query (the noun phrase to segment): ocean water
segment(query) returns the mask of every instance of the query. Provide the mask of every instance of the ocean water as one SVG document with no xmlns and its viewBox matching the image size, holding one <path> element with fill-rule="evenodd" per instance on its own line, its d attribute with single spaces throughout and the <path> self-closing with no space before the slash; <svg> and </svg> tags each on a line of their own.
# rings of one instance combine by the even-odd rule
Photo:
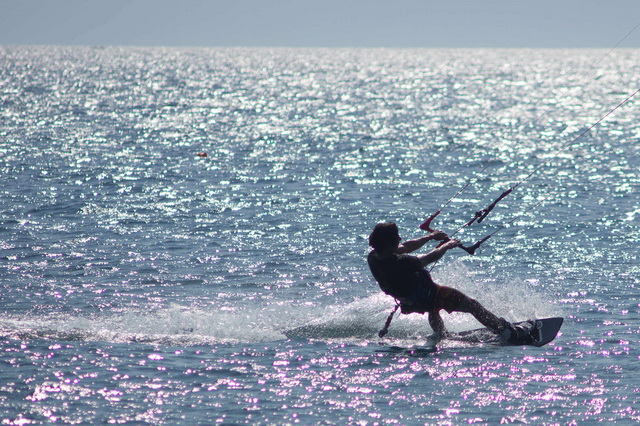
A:
<svg viewBox="0 0 640 426">
<path fill-rule="evenodd" d="M 148 423 L 153 424 L 583 424 L 640 422 L 639 246 L 640 242 L 640 99 L 633 99 L 579 139 L 574 139 L 637 89 L 640 54 L 629 50 L 497 50 L 209 49 L 19 47 L 0 46 L 0 421 L 4 424 Z M 459 288 L 510 321 L 561 315 L 566 319 L 558 339 L 541 348 L 444 341 L 436 347 L 425 344 L 430 331 L 426 318 L 418 314 L 397 316 L 384 340 L 376 337 L 394 303 L 374 283 L 366 266 L 367 236 L 377 221 L 397 221 L 404 239 L 422 235 L 417 225 L 442 206 L 468 181 L 472 184 L 444 209 L 432 225 L 451 234 L 503 191 L 524 178 L 524 182 L 483 222 L 455 234 L 468 244 L 499 230 L 474 256 L 453 250 L 432 270 L 437 282 Z M 443 315 L 449 330 L 458 331 L 479 327 L 467 314 Z M 299 336 L 286 331 L 311 324 L 312 333 Z"/>
</svg>

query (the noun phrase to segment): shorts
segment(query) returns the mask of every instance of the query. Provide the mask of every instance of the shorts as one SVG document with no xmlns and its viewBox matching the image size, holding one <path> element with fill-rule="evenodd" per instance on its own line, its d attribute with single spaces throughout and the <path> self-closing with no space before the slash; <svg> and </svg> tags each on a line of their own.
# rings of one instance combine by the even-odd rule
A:
<svg viewBox="0 0 640 426">
<path fill-rule="evenodd" d="M 468 300 L 468 297 L 463 293 L 453 288 L 436 284 L 436 292 L 431 311 L 438 311 L 443 309 L 450 313 L 454 311 L 459 311 L 464 308 L 464 306 Z"/>
<path fill-rule="evenodd" d="M 438 285 L 432 284 L 419 287 L 410 297 L 396 299 L 400 302 L 401 311 L 403 314 L 416 313 L 424 314 L 432 310 L 434 306 L 434 302 Z"/>
</svg>

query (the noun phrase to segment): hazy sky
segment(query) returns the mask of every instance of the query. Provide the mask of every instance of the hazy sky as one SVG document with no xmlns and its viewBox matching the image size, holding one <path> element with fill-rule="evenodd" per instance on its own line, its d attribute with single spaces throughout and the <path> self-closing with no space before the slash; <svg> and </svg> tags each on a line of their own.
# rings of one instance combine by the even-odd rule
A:
<svg viewBox="0 0 640 426">
<path fill-rule="evenodd" d="M 0 44 L 126 45 L 203 46 L 278 46 L 377 47 L 611 47 L 621 40 L 640 20 L 640 0 L 330 0 L 5 0 L 0 0 Z M 638 28 L 620 47 L 640 47 L 640 32 Z"/>
</svg>

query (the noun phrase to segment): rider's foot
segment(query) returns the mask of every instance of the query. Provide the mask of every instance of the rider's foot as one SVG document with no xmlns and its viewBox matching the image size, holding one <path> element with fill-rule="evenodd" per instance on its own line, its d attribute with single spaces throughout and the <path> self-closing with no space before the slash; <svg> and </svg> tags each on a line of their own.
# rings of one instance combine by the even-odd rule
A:
<svg viewBox="0 0 640 426">
<path fill-rule="evenodd" d="M 506 341 L 510 343 L 518 344 L 522 344 L 533 343 L 534 339 L 531 333 L 532 328 L 534 324 L 528 322 L 523 324 L 515 325 L 504 320 L 504 328 L 499 334 L 502 340 Z"/>
</svg>

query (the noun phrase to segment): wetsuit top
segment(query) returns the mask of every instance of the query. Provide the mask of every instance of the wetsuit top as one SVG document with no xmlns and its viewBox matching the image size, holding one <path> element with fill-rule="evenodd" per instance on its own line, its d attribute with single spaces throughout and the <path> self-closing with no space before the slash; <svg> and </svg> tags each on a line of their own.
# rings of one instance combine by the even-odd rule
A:
<svg viewBox="0 0 640 426">
<path fill-rule="evenodd" d="M 423 268 L 419 259 L 415 256 L 403 254 L 401 255 L 394 254 L 384 259 L 379 259 L 373 250 L 368 256 L 368 263 L 374 277 L 379 284 L 382 291 L 401 301 L 412 301 L 417 302 L 416 298 L 420 298 L 422 303 L 431 302 L 435 294 L 435 284 L 431 278 L 430 274 Z"/>
</svg>

